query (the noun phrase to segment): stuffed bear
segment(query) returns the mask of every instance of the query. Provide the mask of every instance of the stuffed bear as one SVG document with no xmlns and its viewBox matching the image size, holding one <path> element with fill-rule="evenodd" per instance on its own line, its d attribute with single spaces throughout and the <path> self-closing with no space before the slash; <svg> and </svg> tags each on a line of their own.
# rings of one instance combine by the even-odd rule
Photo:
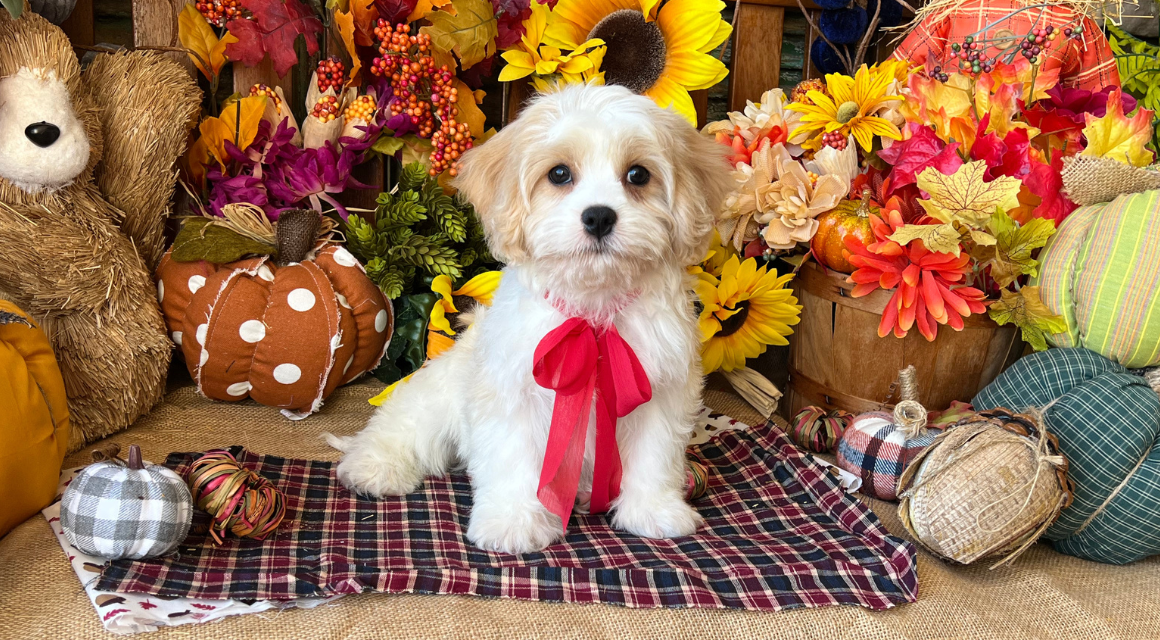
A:
<svg viewBox="0 0 1160 640">
<path fill-rule="evenodd" d="M 200 105 L 200 93 L 193 79 L 178 63 L 160 54 L 145 52 L 101 53 L 83 73 L 65 32 L 26 8 L 18 20 L 0 9 L 0 296 L 11 299 L 37 319 L 48 334 L 63 375 L 72 423 L 70 451 L 124 428 L 153 407 L 162 397 L 172 346 L 166 334 L 151 273 L 163 250 L 163 226 L 176 184 L 175 161 L 183 151 Z"/>
</svg>

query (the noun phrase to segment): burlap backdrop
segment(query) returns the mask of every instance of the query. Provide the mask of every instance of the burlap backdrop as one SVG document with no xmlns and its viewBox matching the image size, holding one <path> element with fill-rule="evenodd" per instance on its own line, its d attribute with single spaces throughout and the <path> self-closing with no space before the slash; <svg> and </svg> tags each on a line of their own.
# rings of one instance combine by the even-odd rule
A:
<svg viewBox="0 0 1160 640">
<path fill-rule="evenodd" d="M 367 594 L 346 597 L 327 607 L 232 617 L 222 622 L 165 629 L 150 637 L 214 638 L 278 640 L 296 638 L 461 638 L 508 640 L 512 638 L 653 638 L 657 639 L 762 638 L 1160 638 L 1160 560 L 1155 558 L 1121 568 L 1065 557 L 1040 543 L 1009 568 L 990 572 L 983 567 L 953 567 L 920 553 L 919 602 L 876 614 L 853 607 L 797 610 L 773 614 L 716 610 L 631 610 L 609 605 L 565 605 L 464 597 Z M 216 404 L 200 399 L 187 383 L 172 384 L 166 400 L 131 429 L 109 439 L 122 444 L 139 443 L 148 459 L 161 460 L 171 451 L 194 451 L 238 443 L 259 453 L 334 460 L 335 454 L 319 437 L 320 432 L 351 434 L 363 425 L 372 408 L 364 401 L 382 386 L 369 382 L 339 388 L 318 415 L 292 423 L 271 409 L 253 404 Z M 0 638 L 109 639 L 44 520 L 36 516 L 0 541 Z M 713 408 L 750 423 L 757 418 L 750 409 L 730 393 L 710 389 L 705 400 Z M 870 502 L 892 532 L 902 532 L 891 503 Z M 65 461 L 67 467 L 84 463 L 86 454 L 74 454 Z"/>
</svg>

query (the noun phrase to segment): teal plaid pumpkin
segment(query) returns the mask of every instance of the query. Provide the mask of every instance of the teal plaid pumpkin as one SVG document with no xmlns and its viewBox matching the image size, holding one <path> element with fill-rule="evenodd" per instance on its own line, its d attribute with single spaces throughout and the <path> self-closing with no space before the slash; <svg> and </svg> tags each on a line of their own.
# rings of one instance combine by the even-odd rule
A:
<svg viewBox="0 0 1160 640">
<path fill-rule="evenodd" d="M 1058 437 L 1061 451 L 1069 461 L 1068 475 L 1075 481 L 1075 501 L 1044 534 L 1060 552 L 1086 559 L 1113 564 L 1125 564 L 1160 552 L 1160 448 L 1155 446 L 1160 434 L 1160 397 L 1141 376 L 1129 372 L 1125 367 L 1086 349 L 1060 348 L 1037 353 L 1020 360 L 974 397 L 973 404 L 978 411 L 1004 407 L 1017 411 L 1052 404 L 1045 412 L 1045 428 Z"/>
</svg>

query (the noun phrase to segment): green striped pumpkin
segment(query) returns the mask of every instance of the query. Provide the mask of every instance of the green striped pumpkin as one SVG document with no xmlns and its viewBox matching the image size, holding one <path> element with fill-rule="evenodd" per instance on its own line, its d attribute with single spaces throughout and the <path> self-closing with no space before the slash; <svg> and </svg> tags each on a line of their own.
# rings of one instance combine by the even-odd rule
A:
<svg viewBox="0 0 1160 640">
<path fill-rule="evenodd" d="M 1160 190 L 1119 196 L 1110 203 L 1079 207 L 1066 219 L 1041 253 L 1039 275 L 1031 283 L 1040 285 L 1042 299 L 1049 308 L 1066 318 L 1069 331 L 1049 337 L 1054 346 L 1087 348 L 1132 369 L 1160 364 Z"/>
</svg>

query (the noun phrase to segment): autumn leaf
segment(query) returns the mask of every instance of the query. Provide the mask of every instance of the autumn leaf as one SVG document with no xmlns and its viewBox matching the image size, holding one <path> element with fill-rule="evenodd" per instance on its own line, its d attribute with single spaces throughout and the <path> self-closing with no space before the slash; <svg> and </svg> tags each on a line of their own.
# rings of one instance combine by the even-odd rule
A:
<svg viewBox="0 0 1160 640">
<path fill-rule="evenodd" d="M 475 94 L 460 80 L 456 78 L 453 85 L 458 91 L 459 100 L 456 104 L 459 110 L 458 121 L 467 124 L 473 134 L 481 133 L 485 126 L 485 116 L 477 104 Z"/>
<path fill-rule="evenodd" d="M 433 46 L 438 50 L 453 52 L 459 57 L 462 69 L 467 69 L 495 53 L 495 39 L 497 35 L 497 23 L 492 6 L 488 0 L 452 0 L 451 5 L 454 15 L 446 11 L 436 11 L 429 13 L 426 17 L 432 24 L 421 28 L 420 32 L 430 35 Z"/>
<path fill-rule="evenodd" d="M 373 0 L 349 0 L 350 10 L 354 20 L 355 30 L 355 41 L 357 45 L 367 47 L 376 45 L 374 31 L 379 15 Z"/>
<path fill-rule="evenodd" d="M 193 4 L 187 4 L 180 14 L 178 21 L 178 38 L 195 66 L 210 82 L 219 74 L 221 69 L 227 61 L 225 50 L 228 45 L 237 41 L 236 37 L 227 32 L 223 38 L 219 39 L 206 19 L 196 9 Z"/>
<path fill-rule="evenodd" d="M 985 267 L 989 266 L 991 276 L 1000 287 L 1006 287 L 1024 275 L 1038 275 L 1038 261 L 1031 256 L 1035 250 L 1044 246 L 1055 231 L 1054 223 L 1050 220 L 1039 218 L 1033 218 L 1020 225 L 1004 211 L 999 211 L 992 217 L 988 228 L 997 241 L 992 247 L 976 247 L 972 254 L 981 266 Z"/>
<path fill-rule="evenodd" d="M 914 224 L 906 224 L 887 238 L 903 246 L 916 239 L 922 241 L 928 250 L 940 253 L 950 253 L 958 257 L 961 251 L 960 241 L 961 235 L 951 223 L 922 225 Z"/>
<path fill-rule="evenodd" d="M 336 11 L 333 14 L 333 19 L 338 28 L 339 33 L 346 50 L 352 61 L 345 86 L 360 86 L 361 61 L 356 48 L 356 31 L 353 13 Z"/>
<path fill-rule="evenodd" d="M 405 20 L 408 22 L 414 22 L 424 18 L 431 11 L 437 9 L 441 9 L 448 6 L 452 0 L 418 0 L 415 7 Z"/>
<path fill-rule="evenodd" d="M 256 135 L 265 110 L 266 96 L 248 96 L 231 102 L 222 111 L 220 117 L 209 117 L 203 120 L 199 127 L 201 139 L 211 155 L 224 167 L 228 160 L 225 145 L 227 139 L 239 149 L 244 149 L 252 143 Z"/>
<path fill-rule="evenodd" d="M 906 186 L 914 184 L 917 179 L 917 174 L 928 167 L 934 167 L 943 172 L 954 172 L 964 163 L 958 154 L 959 143 L 946 144 L 937 136 L 932 128 L 921 123 L 913 122 L 906 125 L 911 136 L 903 141 L 893 143 L 890 148 L 879 151 L 878 156 L 891 165 L 889 195 Z"/>
<path fill-rule="evenodd" d="M 1037 351 L 1047 350 L 1048 346 L 1046 340 L 1048 335 L 1066 332 L 1068 328 L 1066 319 L 1054 313 L 1041 299 L 1039 287 L 1025 286 L 1016 291 L 1000 290 L 1001 299 L 990 306 L 989 315 L 997 324 L 1002 325 L 1012 323 L 1021 328 L 1023 339 Z"/>
<path fill-rule="evenodd" d="M 227 45 L 226 52 L 230 59 L 237 60 L 250 67 L 257 66 L 268 54 L 278 77 L 284 77 L 298 61 L 294 43 L 300 35 L 305 39 L 307 52 L 312 55 L 319 51 L 318 35 L 323 31 L 322 23 L 314 14 L 311 9 L 298 0 L 240 0 L 243 7 L 253 14 L 253 20 L 237 18 L 229 22 L 226 27 L 239 41 Z"/>
<path fill-rule="evenodd" d="M 1018 207 L 1019 179 L 1002 176 L 988 182 L 983 181 L 987 167 L 984 161 L 975 161 L 963 165 L 952 174 L 944 174 L 932 167 L 925 169 L 918 175 L 917 186 L 930 195 L 929 199 L 919 201 L 929 215 L 942 222 L 952 224 L 957 222 L 974 229 L 982 229 L 998 208 L 1006 209 Z"/>
<path fill-rule="evenodd" d="M 1138 109 L 1135 116 L 1129 118 L 1124 115 L 1122 91 L 1117 89 L 1109 93 L 1106 114 L 1102 117 L 1096 117 L 1091 114 L 1085 114 L 1086 125 L 1082 131 L 1087 140 L 1087 146 L 1080 154 L 1084 156 L 1111 158 L 1134 166 L 1141 167 L 1151 164 L 1154 155 L 1144 147 L 1150 140 L 1152 133 L 1151 123 L 1153 112 L 1142 108 Z"/>
</svg>

